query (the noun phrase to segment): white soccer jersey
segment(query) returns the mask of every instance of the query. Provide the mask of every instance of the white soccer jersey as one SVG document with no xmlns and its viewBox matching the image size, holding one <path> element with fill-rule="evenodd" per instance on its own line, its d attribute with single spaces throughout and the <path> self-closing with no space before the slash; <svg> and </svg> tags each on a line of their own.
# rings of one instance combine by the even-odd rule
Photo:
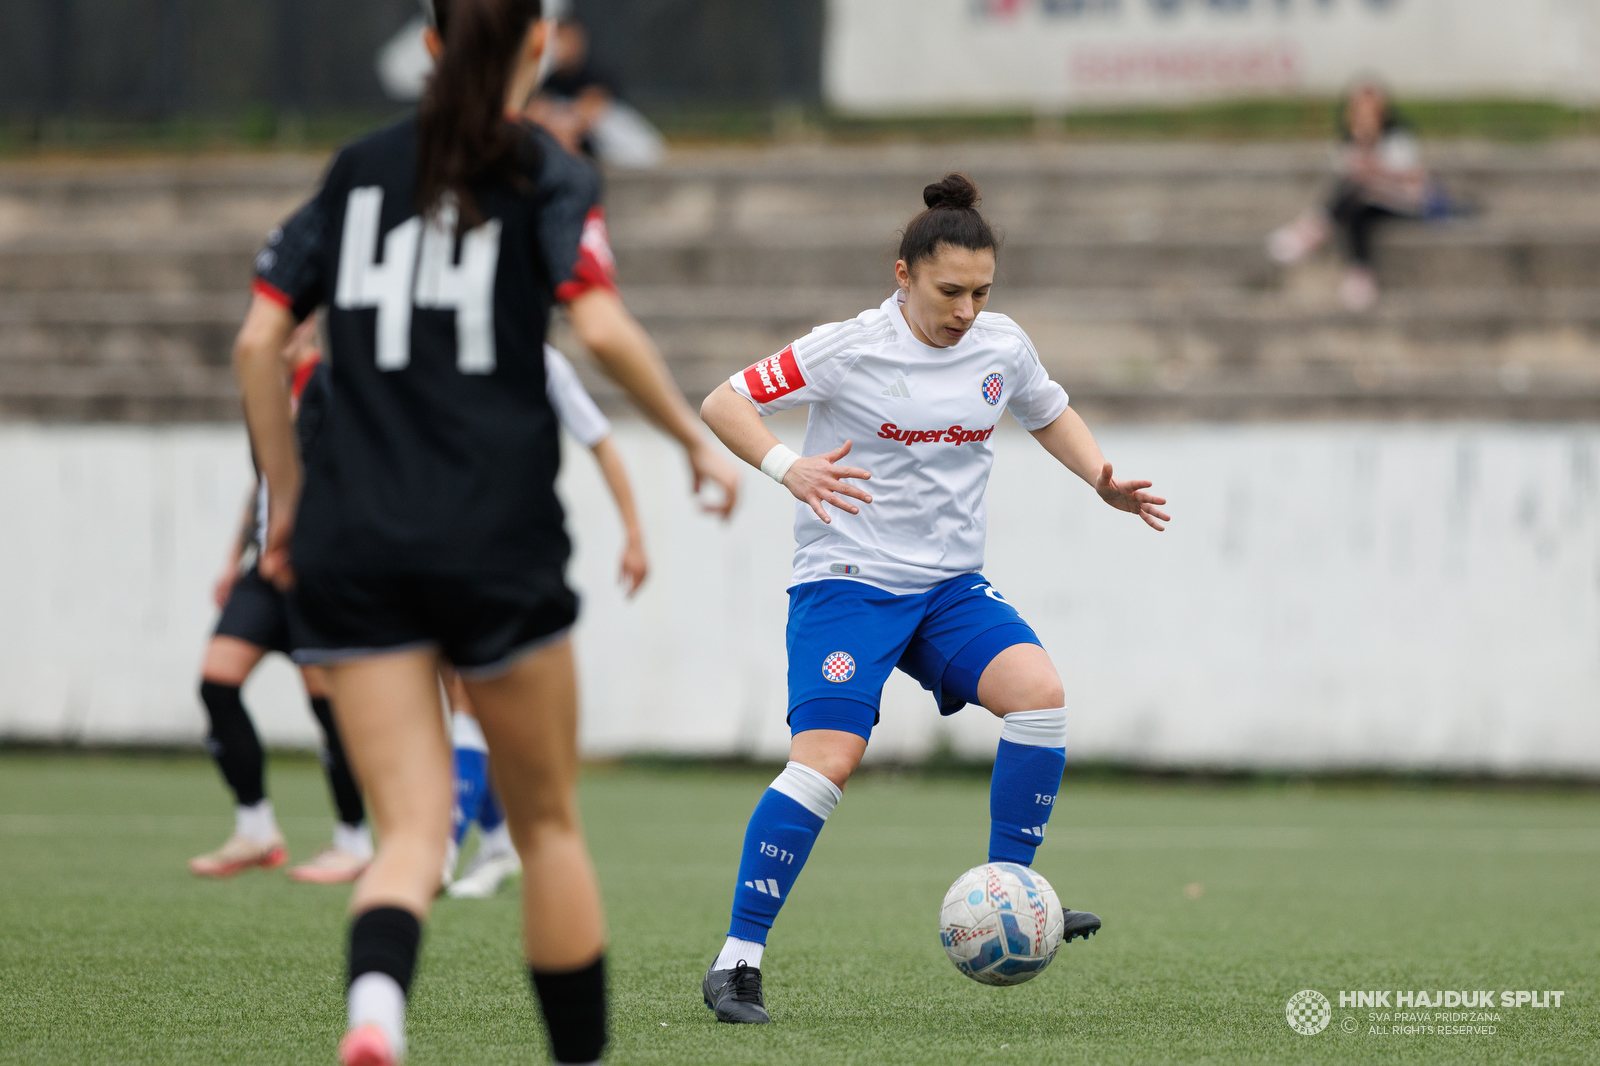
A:
<svg viewBox="0 0 1600 1066">
<path fill-rule="evenodd" d="M 1049 378 L 1025 332 L 1006 316 L 984 311 L 957 345 L 942 349 L 919 342 L 901 312 L 899 290 L 880 306 L 845 322 L 826 325 L 728 380 L 763 415 L 809 403 L 804 455 L 828 452 L 848 439 L 854 444 L 842 464 L 865 468 L 873 477 L 864 485 L 874 498 L 855 515 L 830 507 L 831 524 L 822 523 L 805 503 L 796 503 L 794 582 L 842 577 L 862 581 L 895 593 L 913 593 L 982 567 L 986 534 L 985 490 L 993 460 L 992 433 L 1002 411 L 1007 409 L 1026 430 L 1042 429 L 1067 410 L 1068 394 Z"/>
<path fill-rule="evenodd" d="M 547 395 L 562 426 L 585 447 L 592 447 L 611 434 L 611 425 L 584 388 L 574 368 L 560 351 L 547 344 L 544 349 L 547 381 Z"/>
</svg>

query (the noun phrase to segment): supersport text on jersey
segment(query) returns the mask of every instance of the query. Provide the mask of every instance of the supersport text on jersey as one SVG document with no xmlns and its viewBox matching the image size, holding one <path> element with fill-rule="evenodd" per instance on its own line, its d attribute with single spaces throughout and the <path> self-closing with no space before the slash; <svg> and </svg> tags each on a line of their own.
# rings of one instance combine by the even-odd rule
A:
<svg viewBox="0 0 1600 1066">
<path fill-rule="evenodd" d="M 983 311 L 961 342 L 944 349 L 917 341 L 902 313 L 899 289 L 880 306 L 845 322 L 826 325 L 728 379 L 735 391 L 753 401 L 762 416 L 803 404 L 810 404 L 803 455 L 817 455 L 852 440 L 852 450 L 842 462 L 869 470 L 872 501 L 854 515 L 835 509 L 826 525 L 805 504 L 796 502 L 794 582 L 848 577 L 896 593 L 916 593 L 983 566 L 986 520 L 984 494 L 993 459 L 992 430 L 1007 409 L 1025 429 L 1037 431 L 1066 411 L 1068 394 L 1048 376 L 1025 332 L 1005 315 Z"/>
</svg>

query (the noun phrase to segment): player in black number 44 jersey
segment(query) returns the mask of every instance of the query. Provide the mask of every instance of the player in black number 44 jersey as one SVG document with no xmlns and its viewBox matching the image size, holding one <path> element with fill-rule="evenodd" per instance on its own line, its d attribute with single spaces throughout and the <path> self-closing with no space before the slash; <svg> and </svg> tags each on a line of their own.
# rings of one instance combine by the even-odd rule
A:
<svg viewBox="0 0 1600 1066">
<path fill-rule="evenodd" d="M 378 829 L 380 847 L 355 890 L 349 961 L 350 1026 L 339 1051 L 344 1066 L 381 1066 L 403 1059 L 405 994 L 415 965 L 422 921 L 438 888 L 451 812 L 451 751 L 439 702 L 438 665 L 447 660 L 464 678 L 490 748 L 491 764 L 522 863 L 525 951 L 557 1063 L 598 1061 L 605 1040 L 604 933 L 596 882 L 576 815 L 576 693 L 568 630 L 577 601 L 562 579 L 569 548 L 554 485 L 559 460 L 557 422 L 546 391 L 543 349 L 551 307 L 563 303 L 578 338 L 651 417 L 685 447 L 696 490 L 704 478 L 724 487 L 723 515 L 732 508 L 738 475 L 704 437 L 650 342 L 615 294 L 595 173 L 544 134 L 513 119 L 534 89 L 549 30 L 537 0 L 435 0 L 429 43 L 438 61 L 417 115 L 339 151 L 318 194 L 282 227 L 259 258 L 257 293 L 235 350 L 252 440 L 270 490 L 268 537 L 260 568 L 267 579 L 291 585 L 297 659 L 325 666 L 341 733 Z M 324 305 L 333 384 L 329 408 L 302 483 L 275 354 L 295 322 Z"/>
</svg>

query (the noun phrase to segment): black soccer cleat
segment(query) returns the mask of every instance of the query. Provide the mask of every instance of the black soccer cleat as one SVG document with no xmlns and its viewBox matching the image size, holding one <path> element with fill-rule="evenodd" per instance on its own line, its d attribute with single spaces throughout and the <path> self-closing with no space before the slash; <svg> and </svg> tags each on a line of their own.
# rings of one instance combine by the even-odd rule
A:
<svg viewBox="0 0 1600 1066">
<path fill-rule="evenodd" d="M 760 969 L 748 966 L 742 959 L 733 969 L 708 970 L 703 981 L 702 989 L 705 1005 L 713 1010 L 718 1021 L 727 1023 L 766 1024 L 771 1020 L 764 1006 Z"/>
<path fill-rule="evenodd" d="M 1063 916 L 1063 945 L 1070 943 L 1074 937 L 1081 937 L 1086 940 L 1100 929 L 1102 924 L 1101 919 L 1093 913 L 1065 909 Z"/>
</svg>

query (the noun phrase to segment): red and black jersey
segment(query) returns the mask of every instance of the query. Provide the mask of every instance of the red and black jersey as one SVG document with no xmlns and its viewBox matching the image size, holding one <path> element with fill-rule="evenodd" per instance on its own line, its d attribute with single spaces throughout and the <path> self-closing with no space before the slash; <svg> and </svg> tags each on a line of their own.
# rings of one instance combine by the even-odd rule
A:
<svg viewBox="0 0 1600 1066">
<path fill-rule="evenodd" d="M 310 453 L 292 553 L 296 567 L 378 572 L 509 572 L 563 565 L 570 551 L 554 486 L 559 460 L 557 421 L 546 392 L 543 347 L 552 305 L 615 283 L 596 174 L 542 131 L 523 125 L 513 167 L 473 188 L 482 223 L 463 232 L 452 204 L 425 220 L 414 207 L 418 125 L 413 117 L 369 136 L 338 152 L 318 193 L 273 234 L 256 261 L 256 292 L 281 302 L 301 319 L 326 305 L 327 352 L 333 378 L 316 446 Z"/>
</svg>

